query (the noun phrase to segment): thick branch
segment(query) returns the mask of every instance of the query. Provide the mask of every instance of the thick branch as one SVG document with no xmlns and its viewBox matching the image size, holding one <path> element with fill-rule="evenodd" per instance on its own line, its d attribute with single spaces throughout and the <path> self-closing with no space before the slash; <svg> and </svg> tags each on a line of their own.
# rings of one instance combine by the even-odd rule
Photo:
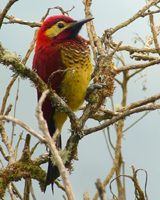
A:
<svg viewBox="0 0 160 200">
<path fill-rule="evenodd" d="M 43 102 L 49 92 L 49 90 L 45 90 L 47 91 L 44 91 L 39 101 L 36 111 L 36 116 L 38 120 L 40 130 L 42 131 L 45 136 L 46 139 L 50 149 L 56 166 L 57 166 L 62 178 L 64 186 L 65 186 L 66 192 L 69 200 L 74 200 L 75 198 L 70 184 L 66 170 L 66 169 L 60 156 L 56 147 L 55 143 L 51 137 L 49 133 L 47 124 L 43 117 L 43 114 L 41 110 Z"/>
<path fill-rule="evenodd" d="M 11 181 L 18 181 L 22 179 L 20 178 L 31 178 L 35 179 L 40 182 L 39 183 L 42 190 L 44 190 L 44 186 L 45 182 L 46 172 L 35 162 L 31 160 L 30 154 L 28 150 L 24 149 L 23 152 L 22 156 L 19 160 L 15 162 L 10 165 L 7 165 L 7 167 L 1 169 L 0 172 L 0 198 L 2 198 L 4 196 L 5 190 L 8 185 Z"/>
<path fill-rule="evenodd" d="M 1 45 L 0 46 L 0 63 L 7 66 L 12 65 L 11 70 L 14 72 L 19 74 L 23 78 L 28 78 L 34 83 L 38 90 L 41 93 L 49 88 L 48 87 L 42 80 L 35 72 L 28 68 L 22 63 L 17 55 L 12 54 L 4 49 L 3 49 Z M 53 90 L 50 90 L 49 95 L 48 93 L 48 98 L 51 99 L 51 100 L 56 107 L 58 109 L 62 109 L 60 110 L 65 112 L 67 112 L 66 113 L 72 121 L 76 122 L 78 120 L 76 116 L 72 111 L 68 105 L 55 93 L 54 94 Z"/>
</svg>

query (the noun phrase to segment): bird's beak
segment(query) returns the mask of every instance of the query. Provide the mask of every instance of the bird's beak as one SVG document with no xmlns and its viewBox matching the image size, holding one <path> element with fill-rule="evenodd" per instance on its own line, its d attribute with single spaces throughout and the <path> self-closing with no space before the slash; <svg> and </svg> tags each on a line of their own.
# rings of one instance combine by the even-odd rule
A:
<svg viewBox="0 0 160 200">
<path fill-rule="evenodd" d="M 76 37 L 77 37 L 78 34 L 83 25 L 88 22 L 94 19 L 95 18 L 85 18 L 87 19 L 83 19 L 76 21 L 76 20 L 66 29 L 70 29 L 71 30 L 71 34 L 70 35 L 67 39 L 72 39 Z"/>
<path fill-rule="evenodd" d="M 81 28 L 83 25 L 84 24 L 94 19 L 95 18 L 87 18 L 83 19 L 77 21 L 76 19 L 70 27 L 74 28 L 79 27 Z"/>
</svg>

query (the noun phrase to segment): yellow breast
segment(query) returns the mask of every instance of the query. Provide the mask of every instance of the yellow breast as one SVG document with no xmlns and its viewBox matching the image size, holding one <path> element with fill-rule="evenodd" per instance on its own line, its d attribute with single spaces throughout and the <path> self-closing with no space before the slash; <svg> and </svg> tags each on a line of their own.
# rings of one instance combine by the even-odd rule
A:
<svg viewBox="0 0 160 200">
<path fill-rule="evenodd" d="M 86 91 L 89 84 L 91 78 L 91 74 L 93 70 L 93 66 L 92 65 L 90 51 L 87 42 L 83 38 L 79 37 L 79 45 L 75 47 L 75 43 L 68 42 L 70 43 L 68 44 L 66 43 L 61 46 L 61 57 L 63 64 L 66 68 L 66 69 L 70 68 L 73 70 L 68 70 L 65 74 L 62 80 L 59 89 L 59 93 L 57 94 L 63 98 L 65 98 L 66 102 L 73 111 L 77 111 L 79 108 L 83 103 L 86 95 Z M 67 118 L 67 114 L 63 112 L 58 112 L 60 111 L 56 110 L 53 119 L 55 122 L 56 127 L 60 132 L 63 125 Z"/>
<path fill-rule="evenodd" d="M 61 86 L 60 92 L 60 96 L 65 98 L 67 101 L 67 103 L 73 111 L 77 111 L 84 101 L 85 96 L 88 85 L 91 78 L 91 74 L 93 70 L 91 59 L 90 51 L 88 47 L 84 52 L 80 49 L 75 49 L 71 47 L 67 47 L 69 48 L 62 48 L 61 53 L 62 57 L 62 61 L 67 68 L 71 68 L 74 70 L 70 71 L 72 70 L 67 71 L 63 79 L 60 88 Z"/>
</svg>

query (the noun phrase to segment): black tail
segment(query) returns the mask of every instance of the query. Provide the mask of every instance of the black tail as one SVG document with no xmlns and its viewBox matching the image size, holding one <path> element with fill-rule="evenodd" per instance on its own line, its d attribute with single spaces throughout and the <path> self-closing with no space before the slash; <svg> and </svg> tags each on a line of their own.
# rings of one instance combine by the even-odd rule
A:
<svg viewBox="0 0 160 200">
<path fill-rule="evenodd" d="M 57 166 L 53 165 L 53 164 L 50 158 L 49 157 L 48 168 L 46 180 L 44 193 L 46 190 L 47 185 L 51 184 L 52 191 L 54 194 L 53 186 L 54 182 L 59 176 L 59 171 Z M 49 152 L 49 156 L 51 157 L 51 152 Z"/>
<path fill-rule="evenodd" d="M 49 150 L 49 157 L 48 168 L 46 180 L 44 193 L 46 190 L 47 185 L 51 184 L 52 191 L 54 194 L 53 186 L 54 182 L 60 175 L 59 171 L 57 166 L 53 164 L 53 162 L 51 160 L 51 153 Z M 55 112 L 55 108 L 52 113 L 52 115 L 51 119 L 48 123 L 48 128 L 51 136 L 53 136 L 53 135 L 55 132 L 56 128 L 55 126 L 55 122 L 53 120 L 53 116 Z M 56 144 L 57 148 L 60 149 L 61 149 L 61 135 L 58 139 L 58 140 Z"/>
</svg>

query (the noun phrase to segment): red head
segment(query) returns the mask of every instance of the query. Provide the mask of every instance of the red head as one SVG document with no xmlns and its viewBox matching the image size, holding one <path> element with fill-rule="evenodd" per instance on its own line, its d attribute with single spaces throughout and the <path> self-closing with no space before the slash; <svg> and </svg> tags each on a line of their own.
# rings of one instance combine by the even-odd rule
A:
<svg viewBox="0 0 160 200">
<path fill-rule="evenodd" d="M 90 18 L 77 21 L 68 16 L 62 15 L 56 15 L 48 18 L 43 22 L 42 26 L 38 32 L 37 43 L 42 43 L 40 44 L 46 45 L 52 41 L 55 41 L 56 43 L 60 43 L 67 39 L 72 39 L 76 38 L 83 24 L 93 19 L 94 18 Z"/>
</svg>

